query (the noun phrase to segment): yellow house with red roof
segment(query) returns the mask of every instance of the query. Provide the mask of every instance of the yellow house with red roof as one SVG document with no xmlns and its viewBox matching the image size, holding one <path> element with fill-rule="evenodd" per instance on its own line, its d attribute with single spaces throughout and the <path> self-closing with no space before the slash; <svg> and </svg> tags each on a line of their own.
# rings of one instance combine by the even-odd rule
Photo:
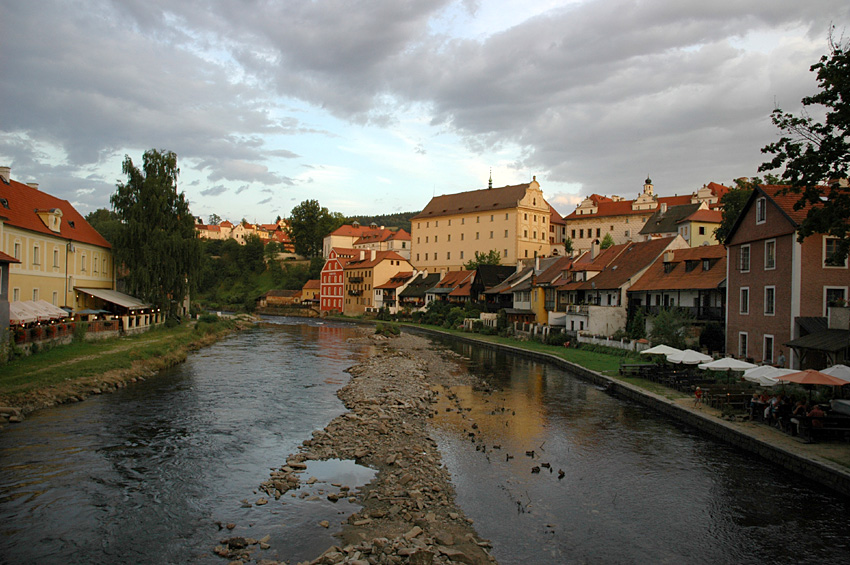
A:
<svg viewBox="0 0 850 565">
<path fill-rule="evenodd" d="M 11 167 L 0 167 L 0 250 L 21 262 L 10 265 L 9 288 L 9 302 L 44 300 L 58 307 L 85 308 L 86 294 L 74 291 L 77 288 L 102 289 L 114 289 L 114 263 L 110 244 L 96 231 L 70 203 L 39 190 L 37 183 L 22 183 L 11 179 Z"/>
<path fill-rule="evenodd" d="M 374 297 L 374 288 L 387 282 L 395 275 L 401 271 L 414 271 L 413 267 L 405 258 L 393 251 L 357 250 L 357 255 L 343 264 L 344 296 L 343 314 L 356 316 L 377 309 Z"/>
<path fill-rule="evenodd" d="M 621 244 L 633 241 L 641 241 L 645 239 L 640 233 L 649 219 L 662 207 L 669 209 L 675 206 L 704 203 L 710 209 L 718 208 L 720 198 L 728 191 L 728 187 L 712 182 L 692 194 L 665 197 L 656 195 L 651 179 L 647 178 L 642 191 L 635 200 L 630 200 L 614 195 L 608 197 L 594 194 L 584 199 L 571 214 L 564 217 L 566 225 L 566 236 L 571 238 L 574 252 L 590 251 L 595 241 L 601 242 L 606 234 L 611 234 L 615 244 Z"/>
</svg>

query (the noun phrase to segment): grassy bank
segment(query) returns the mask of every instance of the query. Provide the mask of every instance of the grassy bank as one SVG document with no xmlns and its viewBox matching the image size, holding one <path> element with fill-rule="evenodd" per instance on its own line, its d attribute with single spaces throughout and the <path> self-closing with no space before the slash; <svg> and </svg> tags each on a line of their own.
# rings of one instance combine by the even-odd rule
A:
<svg viewBox="0 0 850 565">
<path fill-rule="evenodd" d="M 81 341 L 40 351 L 35 355 L 19 358 L 0 368 L 0 406 L 19 406 L 25 412 L 69 401 L 79 400 L 89 395 L 120 387 L 125 383 L 180 362 L 185 359 L 188 352 L 213 342 L 235 329 L 239 322 L 209 317 L 195 323 L 187 323 L 169 328 L 161 327 L 142 334 L 96 341 Z"/>
</svg>

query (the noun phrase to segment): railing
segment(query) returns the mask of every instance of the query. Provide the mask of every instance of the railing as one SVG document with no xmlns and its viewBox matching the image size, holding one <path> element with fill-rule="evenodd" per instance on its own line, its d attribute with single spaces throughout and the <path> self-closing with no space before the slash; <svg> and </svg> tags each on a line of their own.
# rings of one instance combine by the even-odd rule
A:
<svg viewBox="0 0 850 565">
<path fill-rule="evenodd" d="M 578 315 L 587 316 L 589 312 L 589 305 L 578 305 L 572 304 L 565 307 L 567 308 L 566 312 L 570 314 L 576 314 Z"/>
<path fill-rule="evenodd" d="M 668 306 L 669 307 L 660 306 L 642 306 L 640 307 L 646 315 L 652 316 L 656 315 L 663 310 L 673 308 L 686 312 L 698 320 L 721 321 L 725 319 L 725 312 L 723 307 L 707 307 L 703 306 L 695 307 L 686 307 L 680 306 L 676 307 Z"/>
<path fill-rule="evenodd" d="M 363 278 L 361 277 L 350 277 L 348 280 L 349 283 L 354 284 L 358 284 L 363 282 Z"/>
<path fill-rule="evenodd" d="M 351 289 L 347 293 L 351 296 L 360 296 L 363 294 L 363 290 Z"/>
</svg>

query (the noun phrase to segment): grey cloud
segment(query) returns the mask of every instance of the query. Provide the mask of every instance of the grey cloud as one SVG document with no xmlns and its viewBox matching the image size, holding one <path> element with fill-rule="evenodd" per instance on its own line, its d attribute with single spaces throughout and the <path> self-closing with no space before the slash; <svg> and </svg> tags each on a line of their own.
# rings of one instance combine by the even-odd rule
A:
<svg viewBox="0 0 850 565">
<path fill-rule="evenodd" d="M 216 185 L 210 188 L 200 191 L 200 194 L 204 196 L 217 196 L 227 192 L 228 188 L 223 185 Z"/>
</svg>

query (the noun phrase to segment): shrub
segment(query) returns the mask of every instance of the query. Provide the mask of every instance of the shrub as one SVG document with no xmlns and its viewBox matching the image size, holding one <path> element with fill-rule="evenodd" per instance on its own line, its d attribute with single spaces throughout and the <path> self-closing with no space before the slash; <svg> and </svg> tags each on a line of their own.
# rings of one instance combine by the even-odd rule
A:
<svg viewBox="0 0 850 565">
<path fill-rule="evenodd" d="M 199 316 L 198 321 L 200 323 L 215 324 L 219 322 L 219 318 L 216 314 L 208 313 L 204 313 Z"/>
<path fill-rule="evenodd" d="M 556 332 L 550 332 L 548 336 L 545 339 L 544 343 L 548 345 L 555 345 L 560 346 L 571 339 L 569 337 L 565 332 L 561 331 Z"/>
<path fill-rule="evenodd" d="M 73 342 L 83 342 L 88 331 L 88 323 L 84 322 L 77 322 L 74 324 L 73 337 Z"/>
</svg>

